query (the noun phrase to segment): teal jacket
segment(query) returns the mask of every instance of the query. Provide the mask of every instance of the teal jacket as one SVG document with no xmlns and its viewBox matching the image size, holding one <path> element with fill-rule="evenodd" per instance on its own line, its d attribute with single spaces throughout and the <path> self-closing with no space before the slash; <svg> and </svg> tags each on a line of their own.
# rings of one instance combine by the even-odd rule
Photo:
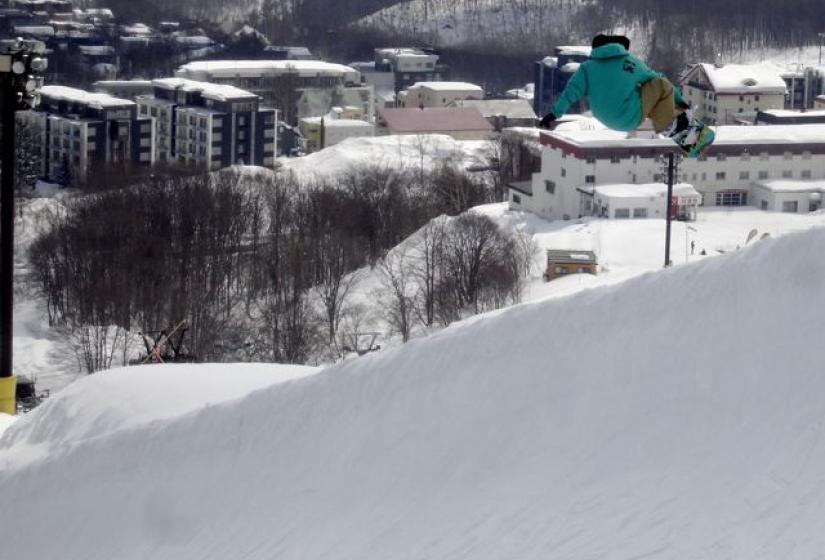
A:
<svg viewBox="0 0 825 560">
<path fill-rule="evenodd" d="M 642 119 L 642 113 L 640 89 L 642 84 L 664 75 L 650 69 L 645 63 L 628 53 L 624 46 L 615 42 L 593 49 L 591 59 L 583 62 L 570 80 L 551 110 L 557 119 L 566 113 L 570 106 L 586 95 L 594 116 L 609 128 L 622 131 L 629 131 L 638 127 Z M 674 86 L 674 97 L 676 103 L 682 102 L 682 95 L 678 88 Z"/>
</svg>

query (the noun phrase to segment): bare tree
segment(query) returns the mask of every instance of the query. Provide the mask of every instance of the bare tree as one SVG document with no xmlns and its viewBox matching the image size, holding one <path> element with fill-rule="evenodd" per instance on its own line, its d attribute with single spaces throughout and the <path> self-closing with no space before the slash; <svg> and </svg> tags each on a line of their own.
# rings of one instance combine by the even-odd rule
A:
<svg viewBox="0 0 825 560">
<path fill-rule="evenodd" d="M 386 254 L 379 262 L 378 267 L 381 277 L 382 289 L 378 298 L 384 311 L 384 316 L 393 330 L 402 336 L 402 341 L 407 342 L 410 337 L 414 307 L 414 299 L 411 293 L 413 281 L 407 261 L 407 248 L 405 244 Z"/>
</svg>

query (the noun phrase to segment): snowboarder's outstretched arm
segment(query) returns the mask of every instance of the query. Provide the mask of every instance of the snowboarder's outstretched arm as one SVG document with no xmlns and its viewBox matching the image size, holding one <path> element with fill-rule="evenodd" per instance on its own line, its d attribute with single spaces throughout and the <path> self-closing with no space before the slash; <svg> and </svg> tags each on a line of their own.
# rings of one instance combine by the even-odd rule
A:
<svg viewBox="0 0 825 560">
<path fill-rule="evenodd" d="M 588 95 L 588 85 L 587 76 L 584 69 L 583 63 L 571 78 L 563 91 L 552 108 L 551 112 L 556 120 L 566 113 L 570 106 L 577 102 L 583 97 Z"/>
</svg>

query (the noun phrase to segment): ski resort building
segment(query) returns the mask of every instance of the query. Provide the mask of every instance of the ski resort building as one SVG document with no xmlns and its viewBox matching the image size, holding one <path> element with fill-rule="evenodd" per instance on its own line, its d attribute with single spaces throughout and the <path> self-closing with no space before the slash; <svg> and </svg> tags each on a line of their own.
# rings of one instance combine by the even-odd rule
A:
<svg viewBox="0 0 825 560">
<path fill-rule="evenodd" d="M 698 203 L 704 206 L 756 206 L 770 210 L 806 212 L 818 209 L 822 206 L 820 187 L 825 179 L 825 125 L 778 125 L 758 127 L 724 126 L 717 128 L 717 140 L 700 159 L 684 159 L 679 166 L 677 182 L 691 184 L 701 198 Z M 531 211 L 548 219 L 572 219 L 592 215 L 604 215 L 601 205 L 596 202 L 597 195 L 606 200 L 611 191 L 625 194 L 635 188 L 648 199 L 658 195 L 649 193 L 651 183 L 664 183 L 666 155 L 674 151 L 672 141 L 656 138 L 630 137 L 625 133 L 608 130 L 581 130 L 579 123 L 570 123 L 554 131 L 541 133 L 541 170 L 533 174 L 530 180 L 510 184 L 510 206 Z M 644 204 L 634 199 L 634 205 L 624 205 L 630 212 L 607 211 L 609 217 L 634 217 L 634 208 L 645 208 Z M 678 201 L 682 217 L 689 218 L 690 200 Z M 795 206 L 782 204 L 792 199 L 800 202 Z M 607 203 L 609 209 L 617 208 L 615 200 Z M 641 210 L 635 217 L 644 217 L 645 211 Z M 622 186 L 601 190 L 607 185 Z M 647 217 L 657 216 L 647 209 Z M 662 202 L 648 201 L 662 207 Z"/>
<path fill-rule="evenodd" d="M 752 124 L 759 111 L 784 109 L 787 86 L 780 69 L 770 64 L 739 65 L 735 64 L 717 65 L 703 63 L 693 66 L 686 74 L 681 83 L 683 96 L 695 109 L 695 116 L 710 124 Z"/>
<path fill-rule="evenodd" d="M 447 68 L 439 62 L 440 55 L 433 49 L 403 47 L 401 48 L 377 48 L 374 52 L 374 61 L 371 74 L 391 74 L 394 91 L 399 92 L 418 82 L 429 82 L 443 80 Z M 372 79 L 377 79 L 384 83 L 384 79 L 377 76 L 368 76 L 366 82 L 370 83 Z"/>
<path fill-rule="evenodd" d="M 326 115 L 335 106 L 357 106 L 371 121 L 374 116 L 374 91 L 372 86 L 361 83 L 361 74 L 352 67 L 315 60 L 224 60 L 192 62 L 182 66 L 175 72 L 178 77 L 224 85 L 231 85 L 260 96 L 265 104 L 278 109 L 282 119 L 290 125 L 297 125 L 301 118 Z"/>
<path fill-rule="evenodd" d="M 418 82 L 398 94 L 398 103 L 401 108 L 423 108 L 446 107 L 457 101 L 466 100 L 484 100 L 484 91 L 479 85 L 463 82 Z"/>
<path fill-rule="evenodd" d="M 138 96 L 137 101 L 140 117 L 152 119 L 155 134 L 154 159 L 159 162 L 177 162 L 213 170 L 237 164 L 246 164 L 273 167 L 276 150 L 277 111 L 273 109 L 261 107 L 259 95 L 228 85 L 221 85 L 178 78 L 153 80 L 154 94 L 149 96 Z"/>
<path fill-rule="evenodd" d="M 19 117 L 30 125 L 34 141 L 41 154 L 42 174 L 47 180 L 62 184 L 87 182 L 90 169 L 97 167 L 120 168 L 151 166 L 154 161 L 152 119 L 138 114 L 137 106 L 134 101 L 62 86 L 45 86 L 40 90 L 41 100 L 37 110 L 21 113 Z"/>
</svg>

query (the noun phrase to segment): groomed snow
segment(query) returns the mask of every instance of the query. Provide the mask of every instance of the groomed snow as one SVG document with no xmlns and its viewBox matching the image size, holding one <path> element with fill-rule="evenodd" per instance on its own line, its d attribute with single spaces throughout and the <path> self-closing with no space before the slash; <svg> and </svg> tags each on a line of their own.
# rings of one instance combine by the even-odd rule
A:
<svg viewBox="0 0 825 560">
<path fill-rule="evenodd" d="M 44 402 L 35 414 L 31 413 L 21 417 L 0 441 L 0 470 L 20 467 L 61 453 L 87 440 L 108 437 L 115 433 L 186 415 L 192 412 L 245 397 L 256 390 L 318 373 L 317 367 L 264 364 L 219 364 L 207 365 L 175 364 L 171 365 L 149 365 L 120 368 L 81 378 Z M 16 449 L 13 455 L 5 452 L 12 448 Z"/>
<path fill-rule="evenodd" d="M 24 428 L 17 423 L 5 435 L 0 491 L 11 507 L 0 510 L 5 555 L 11 558 L 50 558 L 58 549 L 62 559 L 129 559 L 284 558 L 386 560 L 398 558 L 559 559 L 701 558 L 705 559 L 810 560 L 825 550 L 825 448 L 821 396 L 825 388 L 820 351 L 825 263 L 818 256 L 825 241 L 825 229 L 764 242 L 734 254 L 601 289 L 477 317 L 395 351 L 354 360 L 322 374 L 262 390 L 240 400 L 77 442 L 23 468 L 13 466 L 25 441 L 7 442 Z M 30 423 L 73 422 L 42 407 L 25 419 Z M 107 398 L 105 393 L 76 400 L 91 417 Z"/>
</svg>

